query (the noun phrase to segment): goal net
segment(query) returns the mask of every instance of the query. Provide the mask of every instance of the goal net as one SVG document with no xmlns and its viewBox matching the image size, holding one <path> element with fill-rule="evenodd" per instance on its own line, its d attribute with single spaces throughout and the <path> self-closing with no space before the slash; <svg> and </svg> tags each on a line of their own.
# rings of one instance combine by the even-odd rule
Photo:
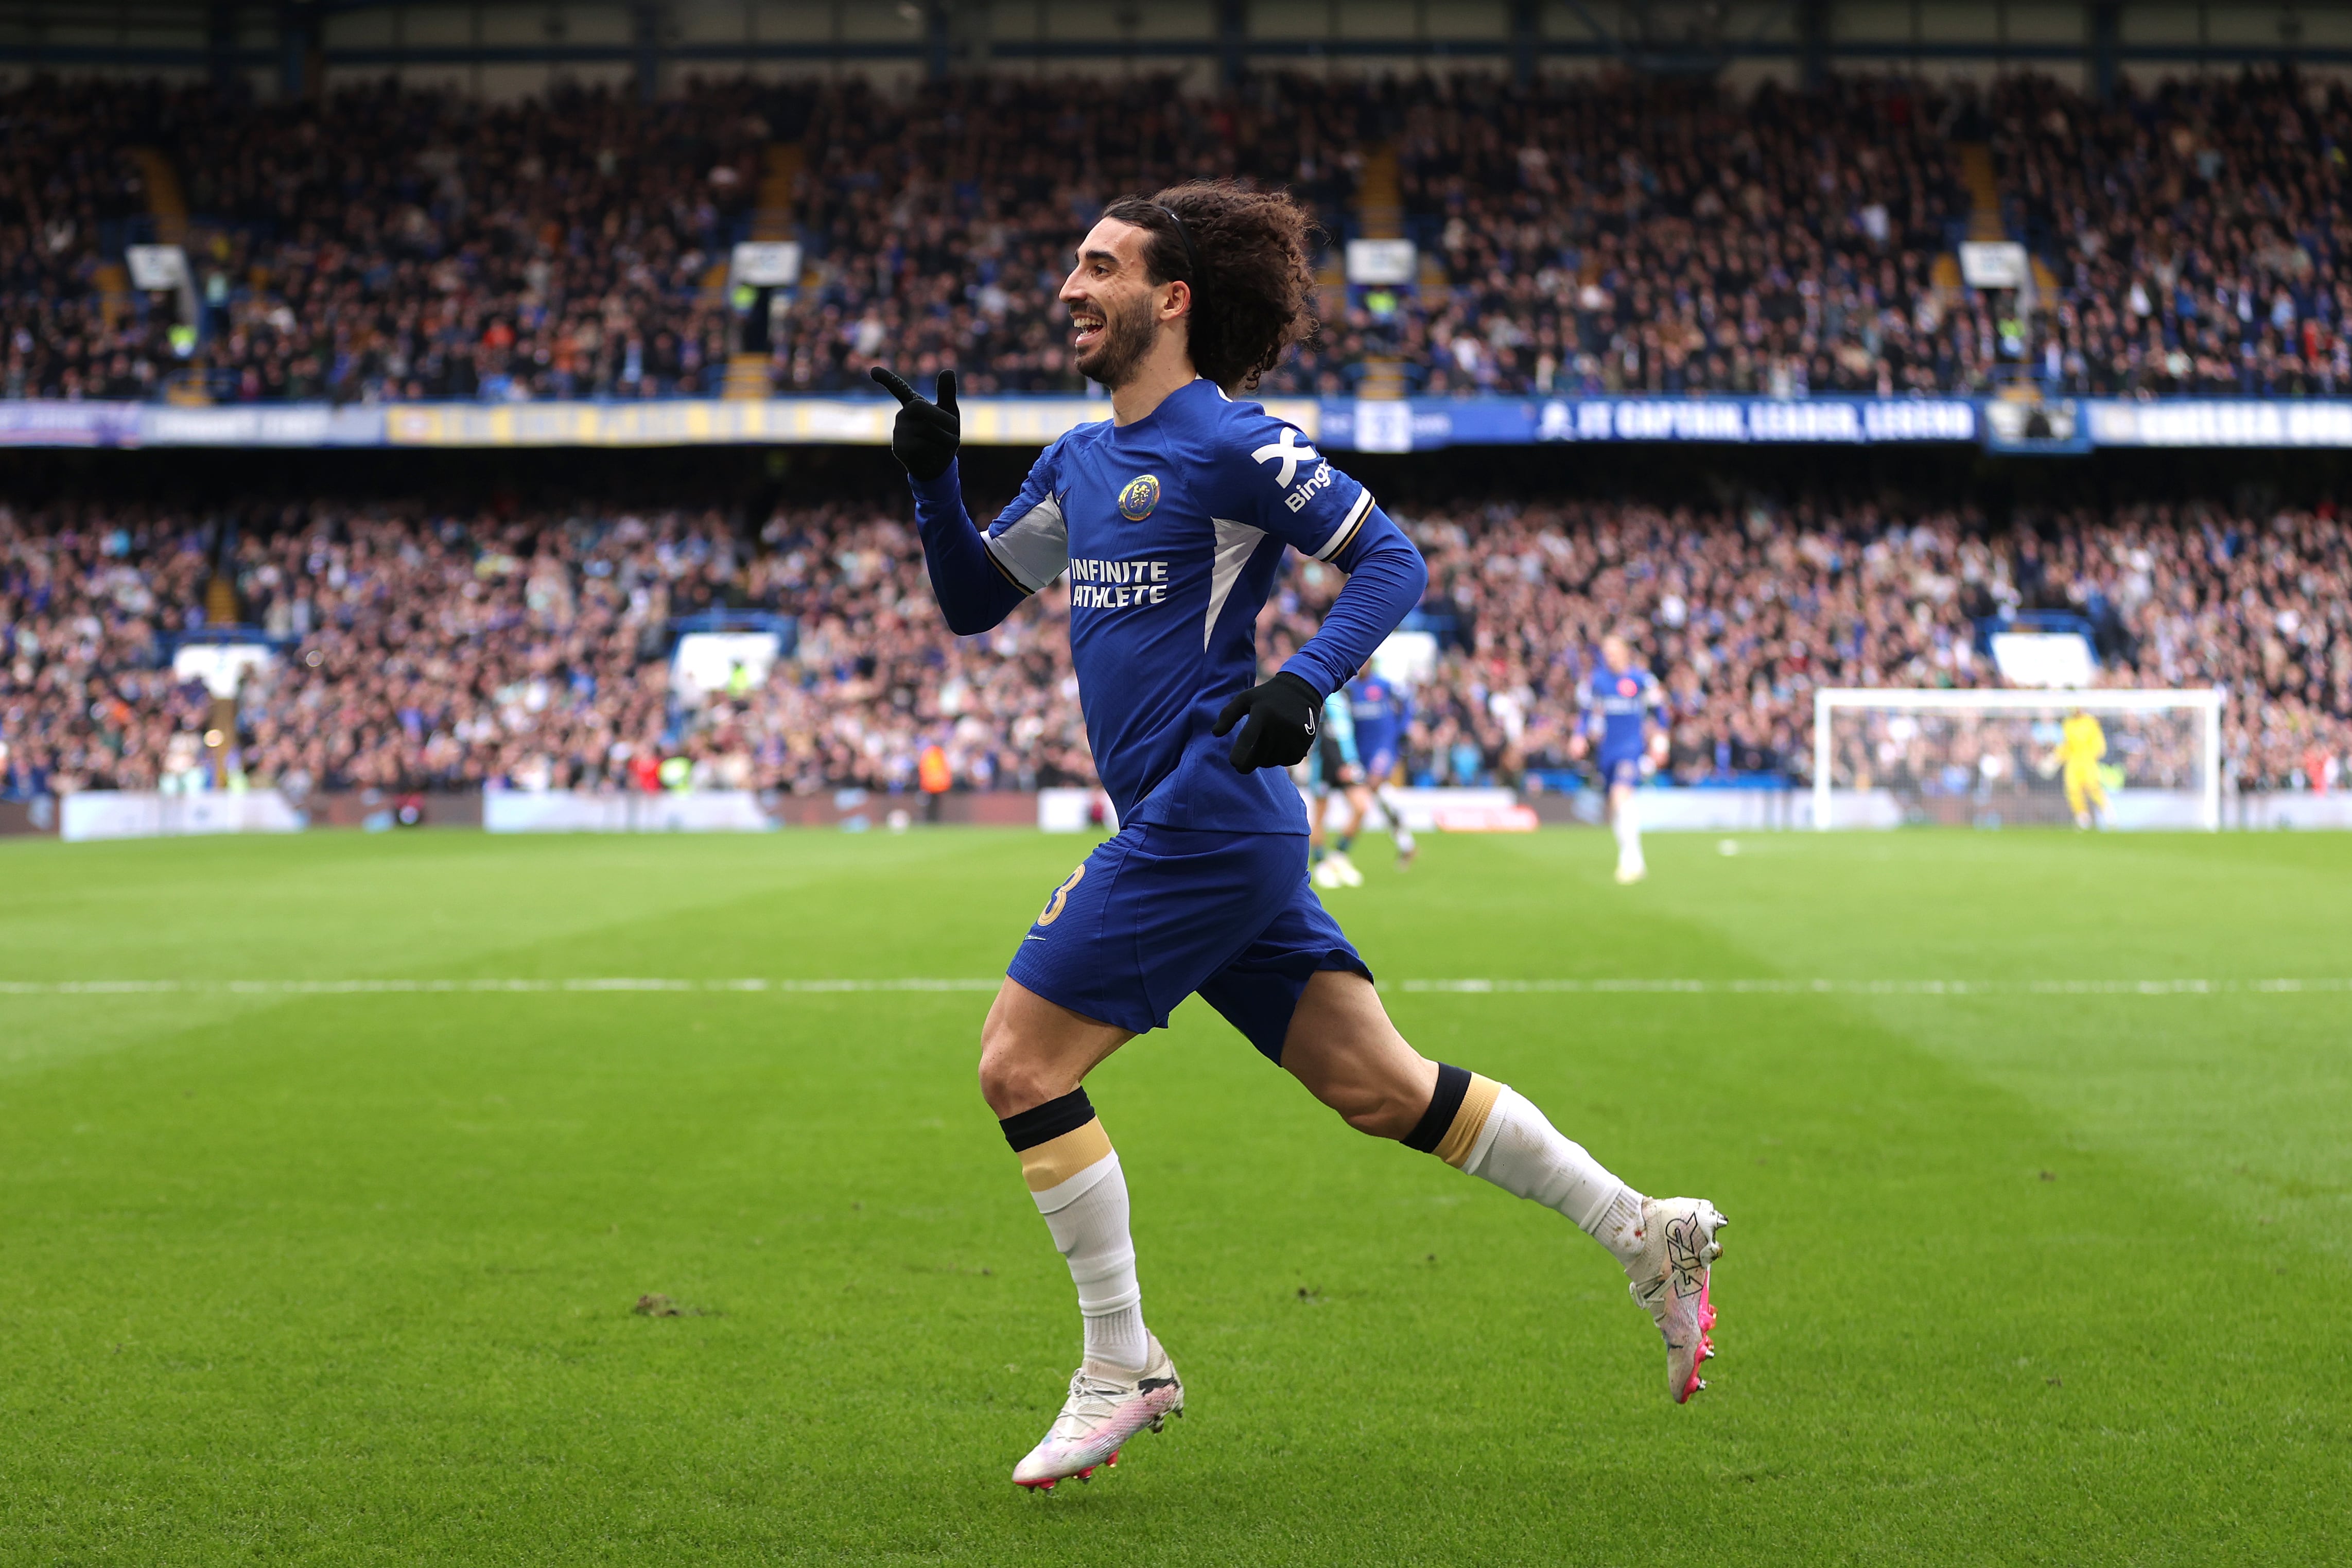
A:
<svg viewBox="0 0 2352 1568">
<path fill-rule="evenodd" d="M 2221 821 L 2220 690 L 1822 689 L 1815 692 L 1812 824 L 1822 829 L 1934 824 L 1986 827 L 2072 824 L 2078 803 L 2095 812 L 2102 826 L 2217 830 Z M 2086 748 L 2068 745 L 2067 720 L 2079 713 L 2096 721 L 2096 731 L 2075 727 Z M 2096 749 L 2104 742 L 2104 755 L 2067 765 L 2070 752 Z"/>
</svg>

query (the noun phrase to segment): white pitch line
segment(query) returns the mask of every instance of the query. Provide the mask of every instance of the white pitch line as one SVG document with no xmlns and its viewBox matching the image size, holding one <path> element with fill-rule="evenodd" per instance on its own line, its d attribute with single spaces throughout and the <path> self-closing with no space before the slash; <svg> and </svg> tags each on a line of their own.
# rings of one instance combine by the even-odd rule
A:
<svg viewBox="0 0 2352 1568">
<path fill-rule="evenodd" d="M 1582 978 L 1402 979 L 1394 987 L 1409 994 L 1467 994 L 1848 995 L 1876 996 L 2267 994 L 2352 992 L 2352 978 L 2094 980 L 1944 980 Z M 1003 983 L 993 976 L 960 978 L 771 978 L 694 979 L 641 977 L 285 980 L 169 980 L 0 981 L 0 995 L 47 996 L 140 994 L 302 995 L 591 993 L 771 993 L 809 994 L 867 993 L 993 993 Z"/>
<path fill-rule="evenodd" d="M 2352 978 L 2322 978 L 2106 980 L 1995 980 L 1701 979 L 1408 979 L 1400 984 L 1404 992 L 1453 994 L 1698 994 L 1960 996 L 2013 994 L 2049 995 L 2131 995 L 2340 993 L 2352 989 Z"/>
<path fill-rule="evenodd" d="M 174 994 L 336 995 L 344 994 L 598 993 L 786 993 L 791 994 L 992 992 L 1002 984 L 1002 978 L 740 979 L 691 979 L 623 977 L 551 979 L 109 980 L 47 982 L 0 981 L 0 995 Z"/>
</svg>

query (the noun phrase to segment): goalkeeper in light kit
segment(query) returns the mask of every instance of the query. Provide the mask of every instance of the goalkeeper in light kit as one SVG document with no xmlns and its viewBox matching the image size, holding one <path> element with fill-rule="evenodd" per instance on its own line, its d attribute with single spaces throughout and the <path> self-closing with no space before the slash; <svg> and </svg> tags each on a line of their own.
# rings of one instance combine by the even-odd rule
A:
<svg viewBox="0 0 2352 1568">
<path fill-rule="evenodd" d="M 2108 796 L 2099 770 L 2108 750 L 2104 730 L 2096 717 L 2083 710 L 2074 710 L 2063 723 L 2061 742 L 2050 761 L 2063 769 L 2062 784 L 2067 804 L 2079 830 L 2096 827 L 2108 808 Z"/>
<path fill-rule="evenodd" d="M 935 404 L 879 366 L 875 376 L 901 401 L 891 448 L 908 470 L 934 595 L 955 633 L 977 636 L 1066 574 L 1071 647 L 1094 760 L 1121 825 L 1052 891 L 1016 952 L 982 1029 L 979 1081 L 1076 1286 L 1085 1344 L 1063 1408 L 1012 1479 L 1034 1489 L 1109 1465 L 1134 1434 L 1181 1411 L 1185 1391 L 1169 1353 L 1145 1325 L 1126 1180 L 1082 1082 L 1095 1066 L 1197 992 L 1259 1049 L 1360 1132 L 1395 1140 L 1562 1214 L 1614 1254 L 1666 1342 L 1669 1393 L 1679 1402 L 1699 1388 L 1714 1316 L 1708 1286 L 1723 1216 L 1704 1199 L 1649 1199 L 1622 1183 L 1509 1087 L 1419 1055 L 1388 1020 L 1366 964 L 1307 885 L 1306 813 L 1286 771 L 1316 742 L 1318 711 L 1419 599 L 1427 573 L 1412 546 L 1362 487 L 1327 462 L 1302 431 L 1235 397 L 1314 328 L 1308 216 L 1286 195 L 1202 182 L 1112 203 L 1082 242 L 1059 298 L 1070 310 L 1076 367 L 1110 391 L 1111 419 L 1077 427 L 1044 451 L 1017 498 L 983 533 L 966 512 L 955 459 L 961 433 L 952 372 L 941 374 Z M 1255 673 L 1255 625 L 1286 547 L 1349 574 L 1318 634 L 1265 680 Z"/>
</svg>

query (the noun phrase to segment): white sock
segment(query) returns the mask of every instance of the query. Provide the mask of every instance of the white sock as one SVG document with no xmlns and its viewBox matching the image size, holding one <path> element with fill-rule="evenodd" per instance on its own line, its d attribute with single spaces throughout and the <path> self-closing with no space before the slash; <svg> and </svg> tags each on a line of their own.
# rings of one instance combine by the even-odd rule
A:
<svg viewBox="0 0 2352 1568">
<path fill-rule="evenodd" d="M 1390 825 L 1395 848 L 1400 855 L 1412 853 L 1415 847 L 1415 839 L 1411 830 L 1404 825 L 1402 809 L 1391 787 L 1378 792 L 1377 798 Z"/>
<path fill-rule="evenodd" d="M 1633 795 L 1630 792 L 1616 804 L 1612 826 L 1619 848 L 1621 865 L 1640 866 L 1643 862 L 1637 808 Z"/>
<path fill-rule="evenodd" d="M 1141 1372 L 1150 1362 L 1148 1335 L 1139 1303 L 1109 1313 L 1084 1315 L 1084 1359 L 1129 1371 Z"/>
<path fill-rule="evenodd" d="M 1148 1338 L 1139 1307 L 1140 1294 L 1129 1227 L 1129 1200 L 1119 1163 L 1114 1151 L 1052 1187 L 1032 1194 L 1076 1284 L 1085 1328 L 1085 1359 L 1131 1370 L 1142 1370 L 1149 1359 Z"/>
<path fill-rule="evenodd" d="M 1561 1213 L 1609 1248 L 1623 1263 L 1632 1263 L 1641 1250 L 1640 1225 L 1643 1199 L 1577 1144 L 1556 1131 L 1538 1108 L 1507 1086 L 1501 1086 L 1462 1169 L 1506 1190 Z"/>
</svg>

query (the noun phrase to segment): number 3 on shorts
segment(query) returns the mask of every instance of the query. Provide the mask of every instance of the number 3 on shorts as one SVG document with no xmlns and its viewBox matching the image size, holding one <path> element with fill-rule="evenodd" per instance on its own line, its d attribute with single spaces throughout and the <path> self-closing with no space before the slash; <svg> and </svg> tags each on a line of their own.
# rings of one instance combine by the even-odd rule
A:
<svg viewBox="0 0 2352 1568">
<path fill-rule="evenodd" d="M 1043 912 L 1035 923 L 1041 927 L 1051 926 L 1062 913 L 1069 894 L 1086 874 L 1086 866 L 1082 862 L 1061 885 L 1055 889 Z"/>
</svg>

